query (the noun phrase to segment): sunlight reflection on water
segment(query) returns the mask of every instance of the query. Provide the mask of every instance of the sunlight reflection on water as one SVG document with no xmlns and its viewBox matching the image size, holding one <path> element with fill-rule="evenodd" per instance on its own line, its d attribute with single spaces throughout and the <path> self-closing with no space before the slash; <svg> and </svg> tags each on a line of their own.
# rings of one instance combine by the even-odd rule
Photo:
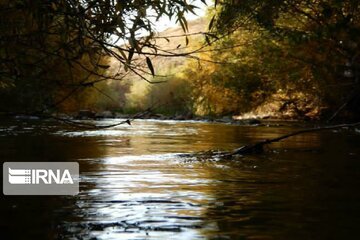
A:
<svg viewBox="0 0 360 240">
<path fill-rule="evenodd" d="M 117 237 L 132 239 L 143 237 L 167 238 L 171 236 L 171 239 L 195 239 L 202 236 L 200 229 L 204 227 L 201 216 L 204 212 L 203 205 L 212 199 L 211 195 L 198 191 L 201 187 L 205 187 L 212 181 L 198 175 L 196 171 L 190 168 L 185 172 L 178 168 L 178 154 L 156 154 L 152 155 L 110 157 L 101 159 L 102 171 L 82 172 L 82 183 L 91 185 L 96 184 L 89 189 L 81 192 L 80 198 L 86 199 L 86 203 L 93 203 L 82 209 L 81 215 L 88 216 L 92 212 L 96 212 L 96 216 L 92 216 L 86 221 L 104 222 L 120 220 L 133 227 L 133 235 L 123 230 L 121 225 L 117 231 L 109 231 L 105 230 L 100 233 L 91 233 L 99 239 L 113 239 Z"/>
<path fill-rule="evenodd" d="M 62 126 L 46 126 L 37 127 L 35 123 L 24 124 L 24 128 L 1 127 L 0 132 L 8 135 L 0 139 L 1 159 L 17 161 L 79 161 L 81 176 L 80 194 L 74 197 L 33 199 L 29 198 L 12 199 L 1 206 L 1 215 L 10 217 L 1 224 L 9 228 L 8 222 L 14 222 L 12 231 L 38 239 L 41 234 L 54 234 L 54 239 L 242 239 L 289 239 L 296 235 L 300 239 L 321 239 L 342 238 L 357 228 L 357 218 L 360 214 L 360 193 L 356 190 L 360 187 L 359 134 L 354 131 L 320 132 L 298 136 L 270 146 L 264 154 L 242 157 L 232 161 L 210 161 L 193 158 L 191 153 L 213 149 L 230 150 L 262 139 L 275 137 L 301 127 L 282 124 L 255 127 L 192 122 L 136 120 L 132 126 L 122 125 L 111 129 L 84 131 Z M 96 124 L 113 124 L 119 120 L 96 121 Z M 16 231 L 19 224 L 24 231 Z M 38 217 L 33 219 L 35 209 Z M 52 220 L 46 225 L 49 215 Z"/>
</svg>

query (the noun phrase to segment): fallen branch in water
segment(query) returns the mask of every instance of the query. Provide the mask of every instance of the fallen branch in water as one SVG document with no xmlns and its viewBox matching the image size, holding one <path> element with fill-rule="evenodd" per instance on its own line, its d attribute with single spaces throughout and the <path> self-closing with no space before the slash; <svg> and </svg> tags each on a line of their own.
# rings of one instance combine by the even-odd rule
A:
<svg viewBox="0 0 360 240">
<path fill-rule="evenodd" d="M 280 141 L 291 137 L 294 136 L 305 133 L 336 129 L 343 128 L 347 128 L 360 126 L 360 122 L 356 122 L 358 123 L 345 124 L 333 125 L 330 126 L 320 127 L 305 129 L 297 131 L 275 138 L 271 139 L 267 139 L 250 145 L 246 145 L 236 149 L 231 152 L 218 154 L 218 157 L 225 158 L 230 158 L 235 155 L 246 155 L 254 153 L 258 153 L 262 152 L 265 145 Z"/>
<path fill-rule="evenodd" d="M 110 128 L 125 124 L 131 125 L 131 122 L 135 120 L 136 119 L 141 118 L 154 111 L 158 106 L 153 105 L 147 109 L 128 118 L 119 122 L 107 125 L 98 125 L 93 123 L 89 123 L 81 121 L 74 120 L 69 118 L 65 118 L 59 117 L 53 115 L 35 112 L 29 113 L 14 113 L 0 112 L 0 117 L 4 116 L 7 117 L 25 116 L 30 117 L 35 117 L 41 119 L 52 119 L 56 121 L 60 122 L 76 127 L 83 129 L 95 129 L 93 130 L 99 129 L 103 129 Z"/>
<path fill-rule="evenodd" d="M 159 105 L 156 103 L 151 106 L 142 112 L 136 114 L 130 117 L 125 120 L 112 124 L 106 125 L 99 125 L 71 120 L 72 119 L 61 118 L 53 116 L 47 116 L 47 118 L 53 119 L 57 121 L 62 122 L 67 124 L 85 129 L 103 129 L 110 128 L 125 124 L 131 125 L 131 122 L 135 120 L 136 119 L 143 117 L 150 113 L 151 113 L 156 109 L 163 105 Z"/>
<path fill-rule="evenodd" d="M 47 118 L 54 119 L 54 120 L 68 124 L 74 126 L 79 127 L 85 129 L 101 129 L 110 128 L 125 124 L 131 125 L 131 122 L 138 118 L 140 118 L 144 116 L 149 113 L 151 113 L 153 109 L 152 108 L 148 108 L 148 109 L 140 113 L 136 114 L 131 117 L 127 119 L 113 124 L 105 125 L 99 125 L 88 123 L 81 122 L 69 119 L 56 117 L 54 116 L 48 116 L 44 118 Z"/>
</svg>

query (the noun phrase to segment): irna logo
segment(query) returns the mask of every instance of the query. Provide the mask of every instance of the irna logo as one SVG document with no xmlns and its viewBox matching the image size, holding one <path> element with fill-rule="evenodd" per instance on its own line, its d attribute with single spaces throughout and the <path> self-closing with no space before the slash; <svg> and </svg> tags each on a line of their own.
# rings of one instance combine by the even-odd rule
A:
<svg viewBox="0 0 360 240">
<path fill-rule="evenodd" d="M 79 166 L 77 162 L 5 162 L 3 165 L 3 191 L 5 195 L 76 195 L 79 191 Z"/>
<path fill-rule="evenodd" d="M 52 169 L 14 169 L 8 168 L 9 176 L 9 184 L 38 184 L 42 183 L 46 184 L 50 184 L 54 183 L 59 184 L 72 184 L 74 183 L 70 173 L 68 169 L 62 170 L 56 169 L 55 173 Z"/>
</svg>

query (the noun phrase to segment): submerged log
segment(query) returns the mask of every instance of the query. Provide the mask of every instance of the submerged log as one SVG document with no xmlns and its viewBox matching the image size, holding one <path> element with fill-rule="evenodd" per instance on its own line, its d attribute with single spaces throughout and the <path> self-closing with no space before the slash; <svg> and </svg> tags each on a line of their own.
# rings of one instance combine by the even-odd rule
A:
<svg viewBox="0 0 360 240">
<path fill-rule="evenodd" d="M 250 145 L 246 145 L 236 149 L 230 152 L 224 152 L 217 155 L 217 157 L 224 158 L 230 158 L 236 155 L 247 155 L 251 154 L 260 153 L 264 151 L 264 146 L 275 142 L 278 142 L 285 139 L 298 135 L 306 133 L 328 130 L 330 130 L 344 128 L 350 128 L 360 126 L 360 122 L 355 122 L 357 123 L 343 124 L 335 125 L 320 127 L 310 128 L 297 131 L 284 135 L 275 138 L 263 140 Z"/>
</svg>

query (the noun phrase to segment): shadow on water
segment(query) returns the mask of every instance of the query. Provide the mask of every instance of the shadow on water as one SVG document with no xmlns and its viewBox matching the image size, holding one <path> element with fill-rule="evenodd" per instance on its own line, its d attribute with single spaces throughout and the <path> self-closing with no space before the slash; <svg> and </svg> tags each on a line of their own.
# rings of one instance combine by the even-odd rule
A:
<svg viewBox="0 0 360 240">
<path fill-rule="evenodd" d="M 2 196 L 0 209 L 1 219 L 0 230 L 5 239 L 337 239 L 350 238 L 357 235 L 357 224 L 360 219 L 360 195 L 358 191 L 360 184 L 360 134 L 352 130 L 311 133 L 297 136 L 283 142 L 271 145 L 265 155 L 242 157 L 231 161 L 200 160 L 182 154 L 214 149 L 229 150 L 261 139 L 275 137 L 299 128 L 288 124 L 257 127 L 187 122 L 139 120 L 132 126 L 120 126 L 113 129 L 82 131 L 46 122 L 4 122 L 0 130 L 0 157 L 1 161 L 79 161 L 81 174 L 80 194 L 76 196 Z"/>
<path fill-rule="evenodd" d="M 209 172 L 212 178 L 218 179 L 218 183 L 213 187 L 213 194 L 217 202 L 211 205 L 207 210 L 207 219 L 215 220 L 217 228 L 212 229 L 207 232 L 209 237 L 241 239 L 351 239 L 357 236 L 357 224 L 360 219 L 360 193 L 356 190 L 360 185 L 359 136 L 346 133 L 320 133 L 289 140 L 287 144 L 283 143 L 275 145 L 267 155 L 260 157 L 246 157 L 232 164 L 226 162 L 225 166 L 230 170 L 212 168 Z"/>
</svg>

